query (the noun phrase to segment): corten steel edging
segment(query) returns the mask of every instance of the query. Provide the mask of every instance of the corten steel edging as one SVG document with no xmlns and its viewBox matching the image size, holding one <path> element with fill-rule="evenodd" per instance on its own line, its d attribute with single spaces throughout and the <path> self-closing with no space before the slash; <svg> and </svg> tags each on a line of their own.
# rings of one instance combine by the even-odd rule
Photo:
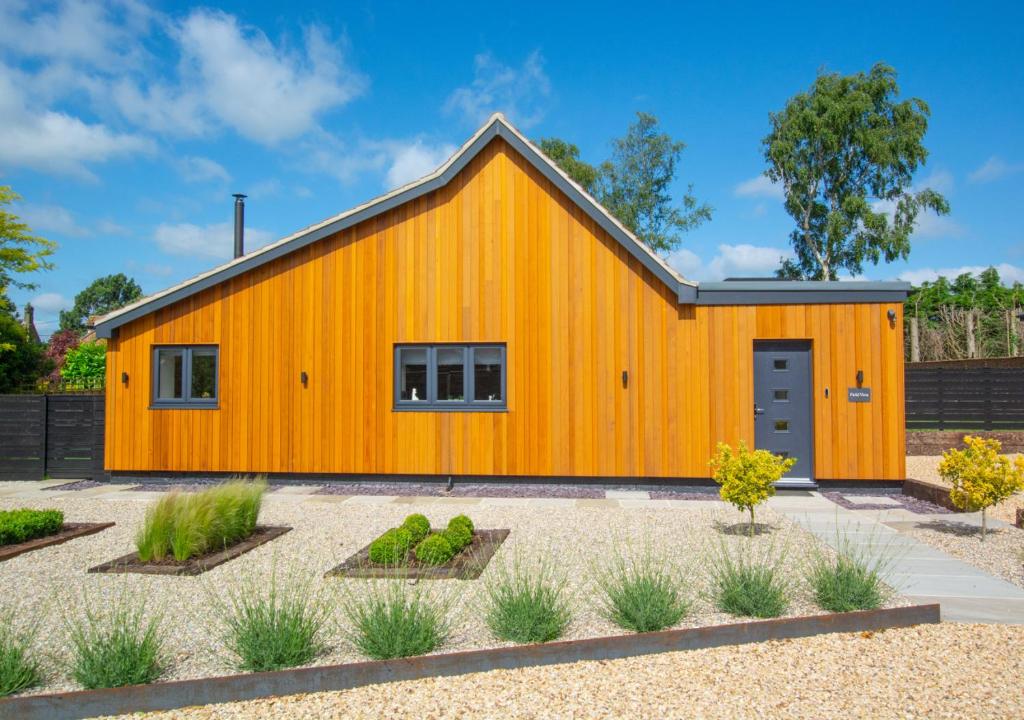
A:
<svg viewBox="0 0 1024 720">
<path fill-rule="evenodd" d="M 0 561 L 7 560 L 25 553 L 61 544 L 77 538 L 95 534 L 115 525 L 114 521 L 103 523 L 65 523 L 62 530 L 50 536 L 45 536 L 21 543 L 5 546 L 0 546 Z"/>
<path fill-rule="evenodd" d="M 0 700 L 0 720 L 70 720 L 123 713 L 160 711 L 186 707 L 316 692 L 344 690 L 372 684 L 584 661 L 616 659 L 660 653 L 803 637 L 828 633 L 873 631 L 940 622 L 939 604 L 930 604 L 879 610 L 790 618 L 697 628 L 451 653 L 387 661 L 376 661 L 161 683 L 120 688 L 23 697 Z"/>
</svg>

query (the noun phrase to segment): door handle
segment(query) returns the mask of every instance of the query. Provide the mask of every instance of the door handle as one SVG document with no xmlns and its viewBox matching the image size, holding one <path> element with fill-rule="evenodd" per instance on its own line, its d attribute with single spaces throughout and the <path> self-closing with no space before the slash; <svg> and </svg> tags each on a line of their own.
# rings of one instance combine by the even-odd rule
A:
<svg viewBox="0 0 1024 720">
<path fill-rule="evenodd" d="M 762 408 L 758 407 L 756 403 L 754 405 L 754 413 L 755 417 L 758 415 L 764 414 L 765 410 Z"/>
</svg>

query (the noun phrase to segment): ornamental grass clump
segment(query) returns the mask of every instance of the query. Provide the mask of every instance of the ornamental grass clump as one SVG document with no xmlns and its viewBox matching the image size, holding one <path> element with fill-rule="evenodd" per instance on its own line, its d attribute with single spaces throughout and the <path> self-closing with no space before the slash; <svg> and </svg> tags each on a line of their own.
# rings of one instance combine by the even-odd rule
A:
<svg viewBox="0 0 1024 720">
<path fill-rule="evenodd" d="M 807 579 L 816 603 L 822 608 L 831 612 L 846 612 L 877 609 L 885 603 L 892 593 L 884 581 L 891 569 L 891 554 L 884 548 L 878 548 L 869 543 L 866 549 L 859 549 L 851 544 L 846 537 L 839 535 L 837 539 L 837 550 L 832 554 L 819 549 L 814 550 L 807 566 Z"/>
<path fill-rule="evenodd" d="M 64 519 L 63 513 L 58 510 L 39 510 L 23 508 L 12 510 L 0 511 L 0 546 L 20 543 L 57 533 L 63 525 Z"/>
<path fill-rule="evenodd" d="M 728 444 L 719 442 L 716 453 L 710 462 L 715 482 L 720 485 L 720 497 L 740 510 L 748 510 L 750 519 L 749 534 L 753 535 L 755 530 L 754 517 L 754 508 L 775 494 L 774 484 L 797 463 L 795 458 L 784 458 L 761 449 L 750 451 L 742 441 L 736 451 Z"/>
<path fill-rule="evenodd" d="M 358 595 L 350 587 L 343 591 L 341 603 L 342 612 L 348 622 L 345 634 L 352 645 L 362 654 L 370 658 L 379 660 L 428 654 L 444 643 L 451 631 L 451 613 L 454 596 L 426 592 L 419 586 L 409 586 L 404 579 L 384 582 L 370 585 L 364 594 Z"/>
<path fill-rule="evenodd" d="M 224 598 L 211 593 L 215 614 L 220 621 L 225 645 L 241 670 L 255 672 L 276 670 L 308 664 L 326 650 L 325 629 L 334 609 L 333 599 L 322 589 L 315 589 L 312 577 L 301 577 L 294 573 L 280 580 L 275 565 L 268 583 L 255 575 L 245 578 L 237 585 L 228 589 Z"/>
<path fill-rule="evenodd" d="M 84 615 L 71 619 L 65 613 L 65 621 L 72 648 L 71 674 L 74 679 L 87 689 L 107 688 L 148 683 L 157 679 L 163 671 L 161 627 L 161 614 L 145 616 L 145 596 L 123 591 L 112 603 L 96 602 L 86 599 Z"/>
<path fill-rule="evenodd" d="M 484 613 L 487 624 L 491 631 L 498 639 L 520 643 L 539 643 L 554 640 L 563 635 L 571 619 L 571 613 L 566 597 L 566 580 L 564 575 L 556 571 L 546 558 L 529 568 L 518 556 L 510 564 L 500 564 L 485 584 L 486 599 Z"/>
<path fill-rule="evenodd" d="M 196 493 L 173 492 L 163 497 L 148 509 L 143 525 L 136 537 L 136 546 L 141 562 L 160 562 L 170 557 L 179 562 L 226 547 L 249 536 L 254 532 L 263 497 L 267 486 L 264 479 L 253 482 L 239 480 L 227 482 Z"/>
<path fill-rule="evenodd" d="M 1005 455 L 1000 455 L 1001 444 L 998 440 L 966 435 L 964 440 L 965 450 L 951 449 L 945 452 L 938 468 L 940 476 L 951 484 L 950 499 L 956 507 L 966 512 L 982 511 L 981 542 L 985 539 L 987 528 L 986 509 L 1007 499 L 1024 488 L 1024 456 L 1019 456 L 1012 462 Z"/>
<path fill-rule="evenodd" d="M 36 632 L 36 624 L 26 629 L 16 629 L 16 616 L 14 608 L 10 608 L 0 613 L 0 698 L 39 685 L 41 678 L 40 664 L 33 656 L 33 644 Z"/>
<path fill-rule="evenodd" d="M 664 557 L 654 553 L 649 546 L 643 552 L 627 556 L 617 552 L 607 564 L 593 571 L 600 594 L 601 612 L 607 619 L 622 628 L 636 632 L 649 632 L 661 630 L 677 624 L 689 611 L 690 603 L 685 592 L 686 583 L 682 573 Z"/>
<path fill-rule="evenodd" d="M 711 597 L 716 607 L 722 611 L 737 616 L 763 618 L 779 617 L 785 613 L 789 605 L 790 584 L 785 578 L 782 571 L 784 552 L 774 556 L 773 547 L 759 556 L 749 547 L 730 548 L 723 541 L 710 557 Z"/>
</svg>

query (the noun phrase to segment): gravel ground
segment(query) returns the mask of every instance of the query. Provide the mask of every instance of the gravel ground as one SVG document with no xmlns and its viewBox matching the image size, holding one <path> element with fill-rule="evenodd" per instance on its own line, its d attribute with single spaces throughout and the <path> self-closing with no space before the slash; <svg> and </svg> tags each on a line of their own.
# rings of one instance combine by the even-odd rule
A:
<svg viewBox="0 0 1024 720">
<path fill-rule="evenodd" d="M 898 524 L 900 529 L 915 538 L 994 575 L 1001 577 L 1024 588 L 1024 530 L 1013 527 L 996 529 L 989 527 L 985 541 L 980 541 L 980 528 L 952 519 L 945 518 L 927 521 Z"/>
<path fill-rule="evenodd" d="M 941 461 L 941 456 L 907 456 L 906 461 L 906 467 L 907 477 L 928 481 L 948 486 L 949 484 L 938 474 L 938 466 Z M 1015 522 L 1016 509 L 1024 506 L 1024 493 L 1020 493 L 989 510 L 991 516 L 1012 524 Z M 1013 453 L 1006 455 L 1012 460 L 1019 455 Z"/>
<path fill-rule="evenodd" d="M 333 482 L 319 490 L 316 494 L 329 495 L 376 495 L 452 497 L 537 498 L 596 499 L 605 498 L 605 491 L 603 487 L 563 484 L 496 483 L 456 483 L 449 492 L 445 483 L 421 483 L 411 482 L 397 483 L 383 482 L 363 483 Z"/>
<path fill-rule="evenodd" d="M 890 510 L 897 506 L 888 504 L 856 502 L 852 502 L 849 498 L 858 496 L 879 497 L 889 498 L 898 503 L 901 508 L 917 514 L 950 514 L 950 510 L 930 502 L 902 494 L 899 489 L 885 489 L 821 490 L 821 495 L 845 509 L 856 510 Z"/>
<path fill-rule="evenodd" d="M 447 498 L 399 504 L 343 504 L 326 497 L 320 502 L 297 502 L 283 494 L 269 497 L 261 514 L 261 523 L 293 526 L 295 530 L 199 577 L 87 574 L 85 569 L 133 551 L 132 537 L 149 502 L 66 497 L 33 503 L 37 507 L 54 507 L 64 510 L 69 521 L 115 521 L 119 524 L 98 534 L 0 562 L 0 587 L 17 589 L 0 595 L 0 606 L 18 602 L 19 622 L 40 617 L 39 643 L 46 651 L 47 685 L 34 692 L 66 690 L 76 687 L 66 673 L 68 646 L 61 617 L 77 618 L 85 606 L 104 609 L 121 591 L 144 594 L 148 612 L 162 612 L 168 667 L 164 680 L 227 674 L 235 670 L 217 642 L 219 631 L 211 616 L 212 596 L 248 578 L 265 586 L 273 569 L 313 579 L 313 587 L 335 593 L 342 584 L 356 593 L 365 591 L 370 580 L 323 578 L 323 573 L 412 512 L 422 512 L 437 526 L 456 514 L 467 513 L 480 528 L 509 528 L 512 532 L 480 580 L 422 583 L 430 592 L 457 593 L 457 625 L 443 652 L 495 646 L 478 612 L 483 585 L 499 563 L 518 558 L 531 563 L 545 553 L 555 559 L 555 566 L 579 573 L 569 577 L 568 594 L 575 614 L 568 639 L 613 634 L 621 632 L 598 614 L 587 570 L 594 558 L 610 557 L 613 547 L 641 547 L 656 540 L 657 548 L 690 565 L 694 610 L 679 627 L 730 622 L 734 619 L 717 611 L 704 596 L 707 553 L 721 542 L 751 544 L 758 553 L 789 551 L 791 557 L 784 567 L 795 583 L 800 574 L 805 550 L 818 542 L 812 536 L 768 509 L 760 510 L 759 519 L 771 527 L 753 540 L 732 532 L 743 517 L 729 507 L 701 511 L 676 508 L 581 508 L 566 500 L 539 501 L 530 507 L 480 504 L 477 500 Z M 343 640 L 340 618 L 327 640 L 331 651 L 317 663 L 339 663 L 362 659 Z M 792 615 L 818 612 L 800 587 L 789 610 Z M 0 498 L 0 508 L 20 507 L 23 501 Z"/>
<path fill-rule="evenodd" d="M 181 710 L 146 716 L 154 720 L 213 720 L 328 718 L 344 719 L 375 718 L 725 718 L 907 719 L 1016 718 L 1024 717 L 1024 696 L 1020 692 L 1024 655 L 1011 649 L 1024 644 L 1024 626 L 941 624 L 874 633 L 838 634 L 608 661 L 500 671 L 372 686 L 342 692 L 322 693 Z"/>
</svg>

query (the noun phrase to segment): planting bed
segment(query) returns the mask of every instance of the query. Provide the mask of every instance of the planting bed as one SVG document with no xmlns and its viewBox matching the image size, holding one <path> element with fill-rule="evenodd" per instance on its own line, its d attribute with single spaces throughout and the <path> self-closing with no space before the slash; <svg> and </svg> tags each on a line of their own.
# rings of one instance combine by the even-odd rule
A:
<svg viewBox="0 0 1024 720">
<path fill-rule="evenodd" d="M 65 522 L 57 533 L 14 544 L 0 545 L 0 561 L 7 560 L 31 551 L 64 543 L 75 538 L 97 533 L 114 525 L 114 522 L 96 523 L 69 523 Z"/>
<path fill-rule="evenodd" d="M 256 526 L 255 533 L 223 549 L 193 557 L 183 563 L 170 558 L 159 561 L 142 562 L 137 553 L 132 553 L 90 568 L 89 573 L 136 573 L 156 575 L 187 576 L 198 575 L 244 554 L 290 531 L 292 527 L 276 526 Z"/>
<path fill-rule="evenodd" d="M 351 556 L 343 563 L 327 572 L 327 576 L 362 578 L 450 579 L 474 579 L 480 576 L 495 553 L 511 532 L 507 529 L 478 529 L 474 533 L 472 542 L 448 562 L 442 565 L 429 565 L 419 562 L 412 553 L 400 566 L 390 566 L 375 564 L 369 558 L 370 544 Z"/>
</svg>

